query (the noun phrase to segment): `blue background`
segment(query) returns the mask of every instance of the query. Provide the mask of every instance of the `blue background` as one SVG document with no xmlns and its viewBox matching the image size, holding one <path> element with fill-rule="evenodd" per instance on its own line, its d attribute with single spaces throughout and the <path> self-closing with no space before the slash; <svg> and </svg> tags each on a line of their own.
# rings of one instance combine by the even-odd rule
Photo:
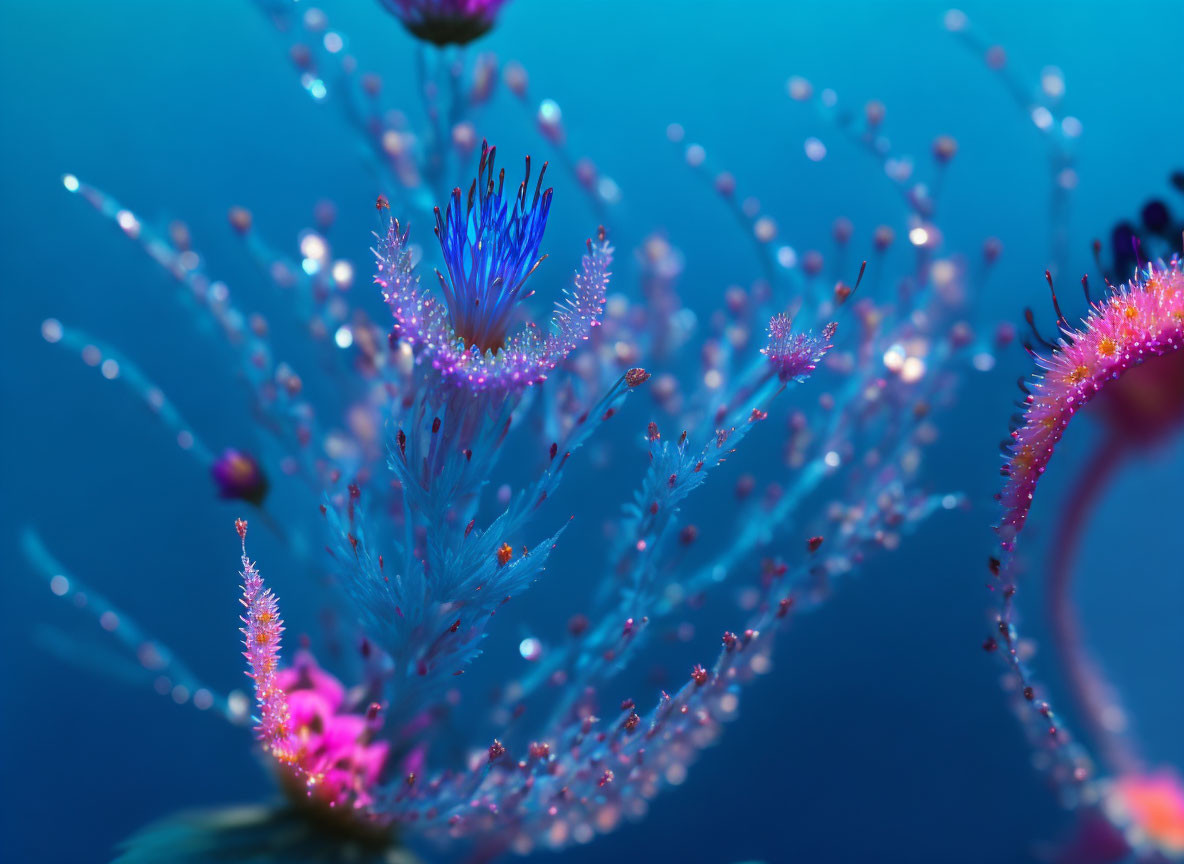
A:
<svg viewBox="0 0 1184 864">
<path fill-rule="evenodd" d="M 338 241 L 356 262 L 366 262 L 374 190 L 337 115 L 302 92 L 271 26 L 245 2 L 6 0 L 0 8 L 0 406 L 0 858 L 15 862 L 101 862 L 114 843 L 148 820 L 180 807 L 259 799 L 271 793 L 267 776 L 248 755 L 245 732 L 160 697 L 79 671 L 34 647 L 38 622 L 80 626 L 29 573 L 16 544 L 20 527 L 34 523 L 63 560 L 177 649 L 215 686 L 239 686 L 230 615 L 236 609 L 231 505 L 212 504 L 208 481 L 128 395 L 39 338 L 40 321 L 51 314 L 123 348 L 154 376 L 216 447 L 234 441 L 241 395 L 208 339 L 192 332 L 163 275 L 59 184 L 65 170 L 103 187 L 145 216 L 184 216 L 213 270 L 255 308 L 279 308 L 224 223 L 227 205 L 246 204 L 273 243 L 289 249 L 321 197 L 339 203 Z M 896 219 L 900 208 L 875 168 L 784 93 L 786 76 L 800 73 L 857 105 L 874 96 L 888 105 L 887 131 L 899 150 L 923 157 L 939 132 L 959 139 L 943 198 L 947 247 L 974 251 L 992 233 L 1006 250 L 975 315 L 986 330 L 1032 303 L 1044 311 L 1048 236 L 1044 143 L 985 68 L 941 28 L 942 3 L 513 0 L 481 48 L 526 64 L 535 96 L 559 101 L 574 151 L 591 155 L 623 187 L 630 244 L 658 225 L 688 252 L 685 299 L 701 311 L 715 306 L 725 285 L 755 276 L 745 242 L 713 196 L 690 177 L 663 133 L 676 120 L 777 217 L 782 237 L 799 249 L 827 248 L 832 219 L 849 215 L 864 245 L 873 225 Z M 778 644 L 776 672 L 749 691 L 740 719 L 643 821 L 564 855 L 569 860 L 1024 862 L 1064 824 L 997 686 L 1000 668 L 980 652 L 986 595 L 982 587 L 1001 439 L 1025 356 L 1017 349 L 965 391 L 933 458 L 943 482 L 969 494 L 974 509 L 939 516 L 896 553 L 880 557 Z M 1089 267 L 1088 241 L 1165 189 L 1166 174 L 1184 165 L 1184 66 L 1178 53 L 1184 5 L 1165 3 L 966 3 L 967 14 L 1033 76 L 1046 63 L 1065 71 L 1068 110 L 1082 120 L 1070 273 Z M 1149 755 L 1184 766 L 1184 700 L 1178 687 L 1184 590 L 1177 546 L 1184 447 L 1174 444 L 1127 467 L 1089 524 L 1078 593 L 1099 654 L 1120 683 Z M 412 104 L 413 41 L 373 3 L 326 0 L 324 8 L 397 103 Z M 593 218 L 566 178 L 555 173 L 551 275 L 566 273 Z M 478 126 L 508 154 L 546 149 L 504 96 Z M 1049 518 L 1097 432 L 1080 423 L 1050 474 L 1042 513 Z M 611 513 L 623 491 L 588 477 L 581 494 Z M 561 607 L 563 586 L 541 584 L 530 602 L 536 616 Z M 253 550 L 283 585 L 283 554 L 263 535 Z M 801 141 L 810 134 L 824 138 L 832 154 L 818 165 L 804 159 Z M 490 666 L 511 665 L 516 633 L 490 647 Z"/>
</svg>

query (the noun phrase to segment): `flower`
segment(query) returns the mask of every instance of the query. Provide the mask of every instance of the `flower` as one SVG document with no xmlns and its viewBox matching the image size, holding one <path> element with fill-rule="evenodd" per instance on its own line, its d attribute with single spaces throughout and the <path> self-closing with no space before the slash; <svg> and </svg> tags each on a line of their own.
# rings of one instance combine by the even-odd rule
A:
<svg viewBox="0 0 1184 864">
<path fill-rule="evenodd" d="M 389 745 L 386 741 L 370 742 L 381 723 L 378 704 L 365 714 L 350 712 L 344 686 L 332 675 L 322 670 L 308 651 L 299 653 L 293 666 L 281 669 L 280 644 L 284 628 L 276 596 L 267 588 L 257 567 L 245 554 L 247 522 L 239 518 L 235 524 L 242 542 L 243 634 L 249 677 L 254 681 L 257 716 L 255 730 L 263 746 L 279 763 L 284 787 L 296 805 L 318 808 L 340 808 L 344 814 L 368 805 L 387 759 Z"/>
<path fill-rule="evenodd" d="M 380 0 L 383 7 L 400 20 L 406 29 L 419 39 L 441 46 L 452 44 L 464 45 L 484 35 L 492 29 L 497 14 L 507 0 Z"/>
<path fill-rule="evenodd" d="M 772 316 L 768 326 L 768 343 L 761 351 L 768 359 L 770 365 L 782 381 L 794 380 L 800 383 L 810 374 L 832 346 L 830 341 L 836 332 L 837 326 L 834 322 L 827 324 L 819 334 L 793 332 L 791 319 L 785 313 Z"/>
<path fill-rule="evenodd" d="M 221 498 L 236 500 L 242 500 L 261 507 L 269 488 L 269 482 L 257 460 L 251 454 L 228 447 L 211 465 L 210 473 L 218 489 Z"/>
<path fill-rule="evenodd" d="M 407 247 L 407 233 L 392 219 L 375 252 L 378 262 L 375 280 L 396 320 L 396 336 L 418 350 L 420 361 L 428 363 L 445 380 L 477 391 L 518 389 L 540 382 L 600 323 L 613 253 L 601 228 L 595 241 L 589 241 L 573 286 L 555 306 L 549 333 L 530 323 L 516 334 L 506 336 L 511 316 L 523 295 L 521 287 L 542 259 L 537 257 L 551 198 L 551 190 L 541 191 L 542 171 L 528 206 L 529 162 L 512 207 L 503 199 L 503 173 L 495 183 L 492 177 L 495 149 L 483 143 L 478 176 L 462 209 L 460 188 L 454 190 L 445 215 L 437 215 L 436 227 L 448 275 L 437 273 L 444 295 L 444 303 L 421 291 Z"/>
<path fill-rule="evenodd" d="M 539 173 L 529 208 L 527 202 L 531 157 L 526 157 L 526 175 L 519 187 L 511 209 L 503 196 L 504 168 L 494 182 L 495 148 L 483 142 L 478 175 L 469 188 L 466 205 L 462 208 L 461 189 L 455 187 L 443 218 L 437 206 L 435 231 L 441 247 L 449 279 L 438 274 L 454 331 L 465 341 L 466 347 L 475 346 L 483 351 L 496 351 L 503 347 L 510 318 L 526 281 L 542 260 L 538 255 L 554 190 L 541 191 L 547 163 Z"/>
</svg>

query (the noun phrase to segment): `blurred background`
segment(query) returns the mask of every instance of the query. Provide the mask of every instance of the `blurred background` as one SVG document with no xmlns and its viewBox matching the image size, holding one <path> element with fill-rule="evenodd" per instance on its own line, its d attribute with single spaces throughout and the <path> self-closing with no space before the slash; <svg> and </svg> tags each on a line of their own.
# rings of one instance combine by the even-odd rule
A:
<svg viewBox="0 0 1184 864">
<path fill-rule="evenodd" d="M 268 775 L 249 755 L 245 730 L 62 661 L 36 636 L 41 625 L 83 626 L 60 607 L 19 554 L 19 531 L 34 524 L 63 561 L 168 642 L 214 685 L 242 686 L 235 638 L 237 548 L 228 528 L 241 507 L 211 503 L 210 483 L 130 397 L 39 337 L 46 316 L 77 324 L 136 358 L 212 442 L 231 443 L 242 423 L 228 370 L 206 364 L 208 342 L 193 333 L 152 262 L 60 186 L 64 171 L 102 187 L 146 217 L 184 217 L 215 275 L 265 312 L 280 306 L 225 223 L 229 205 L 246 205 L 275 244 L 290 249 L 321 198 L 339 204 L 336 244 L 356 262 L 367 262 L 376 187 L 339 115 L 301 90 L 276 32 L 250 4 L 231 0 L 5 1 L 0 8 L 0 233 L 5 309 L 0 318 L 0 669 L 0 857 L 13 862 L 105 862 L 113 845 L 146 822 L 181 807 L 258 800 L 272 794 Z M 990 70 L 942 27 L 943 3 L 512 0 L 478 49 L 525 64 L 534 96 L 558 101 L 573 150 L 590 155 L 622 188 L 617 243 L 626 251 L 659 226 L 687 253 L 683 301 L 706 315 L 728 286 L 757 276 L 745 239 L 711 190 L 691 176 L 665 128 L 676 121 L 777 218 L 779 237 L 796 249 L 828 249 L 835 217 L 854 222 L 853 256 L 866 255 L 874 225 L 899 221 L 899 200 L 876 166 L 785 92 L 787 77 L 801 74 L 856 106 L 875 97 L 887 106 L 884 128 L 897 150 L 925 158 L 939 133 L 959 141 L 941 191 L 945 245 L 976 256 L 986 236 L 999 237 L 1004 251 L 973 319 L 984 334 L 1032 304 L 1050 332 L 1053 318 L 1042 274 L 1049 262 L 1048 148 Z M 647 819 L 562 855 L 566 860 L 1030 862 L 1065 826 L 998 685 L 1002 667 L 981 652 L 998 449 L 1028 357 L 1014 344 L 992 370 L 968 381 L 929 460 L 933 488 L 965 492 L 972 507 L 936 516 L 896 552 L 875 559 L 778 643 L 775 672 L 751 688 L 738 719 L 679 786 L 657 798 Z M 1091 266 L 1090 241 L 1168 190 L 1168 174 L 1184 167 L 1184 65 L 1178 51 L 1184 8 L 1179 2 L 1078 3 L 965 2 L 963 10 L 1031 83 L 1046 65 L 1063 70 L 1066 111 L 1080 119 L 1067 287 Z M 1170 441 L 1126 465 L 1090 520 L 1080 558 L 1077 595 L 1095 653 L 1118 684 L 1151 761 L 1184 766 L 1180 542 L 1184 442 Z M 374 2 L 323 0 L 322 6 L 368 67 L 384 74 L 386 94 L 414 114 L 414 41 Z M 565 279 L 596 219 L 566 173 L 555 172 L 546 279 Z M 1027 567 L 1039 572 L 1048 527 L 1099 431 L 1084 422 L 1069 435 L 1033 513 Z M 523 151 L 549 157 L 527 113 L 503 94 L 477 125 L 514 166 Z M 531 594 L 522 615 L 555 615 L 571 582 L 595 576 L 561 564 Z M 612 515 L 629 487 L 588 472 L 575 494 Z M 491 679 L 518 661 L 514 628 L 481 661 Z M 262 533 L 253 548 L 284 596 L 284 554 Z M 807 159 L 802 142 L 815 136 L 829 149 L 823 162 Z M 761 471 L 759 450 L 734 470 Z M 637 284 L 624 253 L 621 285 Z"/>
</svg>

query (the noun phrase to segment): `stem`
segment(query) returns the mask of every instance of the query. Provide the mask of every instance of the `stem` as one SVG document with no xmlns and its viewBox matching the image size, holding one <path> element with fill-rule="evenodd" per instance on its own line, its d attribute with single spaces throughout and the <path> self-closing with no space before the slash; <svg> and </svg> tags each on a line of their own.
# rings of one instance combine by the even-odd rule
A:
<svg viewBox="0 0 1184 864">
<path fill-rule="evenodd" d="M 1120 773 L 1130 770 L 1136 760 L 1130 745 L 1119 732 L 1107 727 L 1103 716 L 1114 707 L 1110 687 L 1101 670 L 1090 657 L 1082 639 L 1082 630 L 1076 608 L 1071 598 L 1072 578 L 1082 533 L 1104 490 L 1126 454 L 1125 448 L 1115 436 L 1108 436 L 1101 444 L 1086 464 L 1069 496 L 1068 504 L 1054 534 L 1047 588 L 1047 612 L 1059 660 L 1066 674 L 1072 698 L 1084 719 L 1087 731 L 1101 751 L 1102 759 L 1110 770 Z"/>
</svg>

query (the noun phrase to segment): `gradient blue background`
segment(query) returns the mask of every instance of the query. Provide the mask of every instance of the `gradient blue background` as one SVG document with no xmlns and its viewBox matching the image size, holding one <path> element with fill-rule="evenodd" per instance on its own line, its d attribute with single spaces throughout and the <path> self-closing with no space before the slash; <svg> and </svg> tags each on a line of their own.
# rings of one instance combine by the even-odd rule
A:
<svg viewBox="0 0 1184 864">
<path fill-rule="evenodd" d="M 232 376 L 185 320 L 164 276 L 58 183 L 68 170 L 108 190 L 144 215 L 184 216 L 213 269 L 256 309 L 280 308 L 224 224 L 228 204 L 247 204 L 275 244 L 291 244 L 320 197 L 340 204 L 339 242 L 364 263 L 374 191 L 336 114 L 300 91 L 277 36 L 249 4 L 230 0 L 91 2 L 5 0 L 0 6 L 0 491 L 0 859 L 13 862 L 104 862 L 111 845 L 148 820 L 180 807 L 259 799 L 271 791 L 266 775 L 248 756 L 246 735 L 198 712 L 65 666 L 33 647 L 37 622 L 77 625 L 32 576 L 16 549 L 19 528 L 34 523 L 64 560 L 175 647 L 215 686 L 240 686 L 234 641 L 233 506 L 212 504 L 208 481 L 129 397 L 38 337 L 39 322 L 51 314 L 121 346 L 156 378 L 215 447 L 232 442 L 244 422 Z M 628 246 L 653 225 L 688 250 L 687 302 L 709 310 L 725 285 L 754 276 L 743 239 L 710 194 L 691 180 L 663 133 L 675 119 L 778 218 L 782 237 L 799 249 L 827 248 L 831 220 L 848 214 L 862 238 L 899 208 L 875 168 L 784 95 L 786 76 L 801 73 L 857 105 L 874 96 L 888 104 L 886 130 L 900 150 L 923 157 L 936 133 L 952 133 L 961 145 L 943 199 L 948 247 L 974 250 L 992 233 L 1005 249 L 978 321 L 1015 320 L 1027 302 L 1044 310 L 1047 235 L 1044 143 L 986 69 L 940 28 L 944 3 L 513 0 L 482 48 L 525 62 L 535 94 L 560 101 L 574 151 L 592 155 L 624 188 Z M 662 794 L 647 820 L 565 854 L 567 860 L 990 862 L 1030 860 L 1035 844 L 1053 838 L 1064 819 L 1038 777 L 997 684 L 1000 668 L 980 652 L 991 503 L 1015 376 L 1027 369 L 1018 349 L 966 390 L 933 459 L 943 482 L 969 494 L 973 510 L 940 516 L 897 553 L 879 558 L 779 643 L 776 672 L 753 688 L 721 745 L 705 753 L 682 787 Z M 1181 3 L 975 2 L 963 8 L 1025 70 L 1052 63 L 1065 70 L 1068 109 L 1082 120 L 1071 272 L 1088 268 L 1088 241 L 1163 189 L 1168 171 L 1184 166 L 1184 66 L 1179 53 Z M 1184 448 L 1175 444 L 1125 471 L 1090 524 L 1079 593 L 1101 657 L 1120 680 L 1149 754 L 1184 766 L 1179 525 Z M 413 41 L 373 3 L 326 0 L 323 6 L 397 102 L 412 105 Z M 549 239 L 554 279 L 575 260 L 570 238 L 587 235 L 592 217 L 559 173 Z M 508 153 L 546 151 L 505 98 L 478 127 Z M 1049 517 L 1095 437 L 1085 426 L 1070 437 L 1037 513 Z M 540 617 L 562 608 L 564 585 L 539 585 L 527 608 Z M 621 496 L 588 476 L 582 495 L 609 513 Z M 819 165 L 803 158 L 805 136 L 822 136 L 832 155 Z M 268 537 L 253 550 L 278 575 L 285 562 Z M 490 649 L 490 666 L 512 664 L 513 635 Z"/>
</svg>

